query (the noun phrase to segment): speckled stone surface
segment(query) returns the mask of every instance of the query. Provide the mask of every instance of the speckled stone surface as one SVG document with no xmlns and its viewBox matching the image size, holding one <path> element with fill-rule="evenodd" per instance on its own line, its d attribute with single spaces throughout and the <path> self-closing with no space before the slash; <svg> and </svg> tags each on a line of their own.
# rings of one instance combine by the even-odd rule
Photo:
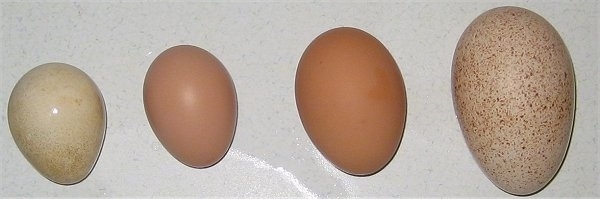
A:
<svg viewBox="0 0 600 199">
<path fill-rule="evenodd" d="M 570 139 L 574 113 L 575 84 L 573 66 L 567 49 L 561 38 L 554 28 L 540 16 L 528 10 L 515 7 L 501 7 L 487 11 L 474 20 L 463 34 L 455 52 L 452 81 L 456 110 L 467 144 L 482 169 L 494 184 L 508 193 L 519 195 L 528 195 L 541 189 L 550 181 L 561 165 Z"/>
<path fill-rule="evenodd" d="M 73 184 L 81 181 L 89 174 L 99 155 L 104 137 L 106 120 L 104 103 L 100 92 L 92 80 L 82 71 L 70 65 L 59 63 L 50 63 L 36 67 L 24 75 L 15 86 L 11 95 L 8 106 L 8 120 L 11 132 L 15 142 L 28 161 L 45 177 L 54 182 L 61 184 Z"/>
</svg>

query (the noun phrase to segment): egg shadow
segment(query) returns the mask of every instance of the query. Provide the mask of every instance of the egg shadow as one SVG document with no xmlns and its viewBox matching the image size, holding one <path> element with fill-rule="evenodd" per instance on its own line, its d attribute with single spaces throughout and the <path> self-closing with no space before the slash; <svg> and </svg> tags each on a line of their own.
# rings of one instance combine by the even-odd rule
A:
<svg viewBox="0 0 600 199">
<path fill-rule="evenodd" d="M 399 148 L 402 142 L 403 136 L 404 138 L 404 133 L 402 135 L 400 138 L 400 141 L 393 154 L 388 162 L 384 164 L 384 166 L 372 173 L 366 174 L 355 174 L 349 173 L 339 168 L 337 169 L 339 170 L 349 175 L 356 177 L 367 177 L 372 176 L 377 174 L 387 167 L 392 161 L 395 157 L 399 150 Z M 404 130 L 403 128 L 403 132 L 405 131 Z M 406 126 L 406 124 L 403 125 Z M 337 168 L 337 166 L 335 167 Z"/>
<path fill-rule="evenodd" d="M 388 166 L 392 161 L 395 157 L 399 150 L 399 148 L 402 142 L 402 140 L 404 136 L 404 129 L 406 125 L 406 121 L 403 126 L 402 134 L 400 138 L 400 141 L 394 152 L 391 157 L 389 161 L 386 163 L 379 169 L 372 173 L 366 174 L 353 174 L 345 171 L 339 168 L 337 169 L 339 170 L 349 175 L 357 177 L 367 177 L 372 176 L 380 172 Z M 337 166 L 335 167 L 337 168 Z"/>
<path fill-rule="evenodd" d="M 207 166 L 200 167 L 196 167 L 186 164 L 181 161 L 180 162 L 187 166 L 191 168 L 198 169 L 204 169 L 212 167 L 222 161 L 229 152 L 233 143 L 234 138 L 235 140 L 237 130 L 238 116 L 239 118 L 238 113 L 239 108 L 237 105 L 237 96 L 236 98 L 236 116 L 234 120 L 235 121 L 232 138 L 229 144 L 222 157 L 216 161 L 212 164 Z"/>
<path fill-rule="evenodd" d="M 401 136 L 400 136 L 398 145 L 395 149 L 394 152 L 391 156 L 390 160 L 387 162 L 379 169 L 374 172 L 366 174 L 353 174 L 345 171 L 339 168 L 335 165 L 334 166 L 339 170 L 349 175 L 357 177 L 367 177 L 372 176 L 380 172 L 388 166 L 396 156 L 398 152 L 404 136 L 407 120 L 408 120 L 407 115 L 409 107 L 408 104 L 408 99 L 407 97 L 403 106 L 407 108 L 404 111 L 404 119 L 403 124 L 401 130 Z M 404 82 L 404 89 L 403 87 L 404 93 L 405 98 L 406 96 L 406 86 Z"/>
<path fill-rule="evenodd" d="M 108 119 L 108 115 L 105 101 L 103 96 L 98 87 L 97 89 L 100 96 L 104 111 L 104 130 L 102 138 L 100 145 L 100 148 L 97 155 L 95 160 L 89 171 L 81 180 L 71 183 L 60 183 L 50 180 L 53 182 L 60 185 L 69 186 L 75 185 L 80 183 L 89 177 L 97 164 L 98 161 L 102 153 L 106 136 L 107 123 Z"/>
<path fill-rule="evenodd" d="M 216 161 L 212 164 L 206 166 L 198 167 L 193 166 L 185 163 L 177 158 L 174 159 L 176 159 L 183 164 L 191 168 L 196 169 L 204 169 L 212 167 L 222 161 L 229 152 L 233 144 L 233 142 L 236 136 L 238 120 L 239 116 L 239 106 L 236 87 L 232 77 L 231 76 L 227 70 L 230 79 L 233 86 L 234 95 L 235 103 L 235 115 L 233 127 L 232 138 L 229 144 L 222 157 L 221 157 Z"/>
<path fill-rule="evenodd" d="M 570 132 L 569 140 L 562 160 L 556 172 L 552 177 L 543 187 L 536 191 L 532 193 L 523 195 L 518 195 L 510 193 L 505 191 L 505 192 L 510 194 L 514 196 L 525 197 L 534 195 L 540 192 L 546 188 L 547 186 L 551 184 L 558 174 L 562 168 L 566 159 L 571 145 L 571 141 L 573 136 L 576 118 L 577 106 L 577 86 L 576 75 L 574 69 L 574 67 L 571 67 L 573 76 L 573 109 L 572 118 Z"/>
</svg>

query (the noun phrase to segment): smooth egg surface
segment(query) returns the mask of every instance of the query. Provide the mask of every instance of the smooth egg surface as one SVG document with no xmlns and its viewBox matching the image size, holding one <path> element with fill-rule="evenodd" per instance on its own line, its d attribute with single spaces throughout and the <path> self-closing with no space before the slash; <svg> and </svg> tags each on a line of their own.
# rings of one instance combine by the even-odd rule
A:
<svg viewBox="0 0 600 199">
<path fill-rule="evenodd" d="M 396 62 L 384 45 L 371 35 L 359 29 L 347 27 L 341 27 L 324 32 L 311 42 L 303 54 L 299 62 L 296 75 L 295 93 L 297 106 L 301 120 L 306 131 L 311 140 L 324 157 L 339 169 L 349 174 L 360 176 L 372 175 L 385 167 L 395 154 L 399 146 L 404 130 L 407 108 L 406 93 L 402 76 Z"/>
<path fill-rule="evenodd" d="M 475 19 L 464 32 L 457 45 L 454 56 L 452 74 L 453 97 L 456 113 L 468 147 L 482 170 L 497 187 L 511 194 L 518 195 L 529 195 L 537 192 L 547 185 L 557 172 L 565 156 L 570 139 L 574 116 L 575 83 L 573 65 L 567 49 L 560 36 L 550 23 L 535 13 L 526 9 L 515 7 L 501 7 L 487 11 Z"/>
<path fill-rule="evenodd" d="M 167 49 L 158 56 L 151 65 L 146 74 L 143 90 L 144 106 L 150 124 L 156 136 L 171 155 L 184 164 L 196 168 L 204 168 L 214 165 L 224 157 L 232 142 L 237 120 L 237 102 L 234 84 L 227 70 L 217 58 L 205 50 L 194 46 L 186 45 L 181 45 Z"/>
<path fill-rule="evenodd" d="M 66 185 L 78 183 L 88 176 L 100 154 L 105 134 L 106 120 L 105 105 L 100 91 L 90 77 L 76 67 L 62 63 L 48 63 L 36 67 L 28 72 L 17 82 L 10 96 L 8 107 L 8 117 L 9 127 L 16 144 L 25 157 L 41 175 L 56 183 Z"/>
</svg>

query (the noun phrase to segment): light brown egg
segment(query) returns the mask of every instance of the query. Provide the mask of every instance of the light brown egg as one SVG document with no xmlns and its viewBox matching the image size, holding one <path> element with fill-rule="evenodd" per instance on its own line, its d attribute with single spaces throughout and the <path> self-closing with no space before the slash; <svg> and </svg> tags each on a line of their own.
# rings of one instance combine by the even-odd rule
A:
<svg viewBox="0 0 600 199">
<path fill-rule="evenodd" d="M 184 164 L 196 168 L 205 168 L 213 165 L 223 158 L 230 146 L 233 138 L 237 119 L 237 102 L 235 88 L 232 80 L 226 69 L 218 59 L 205 50 L 194 46 L 182 45 L 167 49 L 156 58 L 148 70 L 145 79 L 143 93 L 145 110 L 150 124 L 155 134 L 166 149 L 178 160 Z"/>
<path fill-rule="evenodd" d="M 354 28 L 343 27 L 330 30 L 317 37 L 307 48 L 302 56 L 297 69 L 295 90 L 297 107 L 304 127 L 311 140 L 320 152 L 334 165 L 341 170 L 349 174 L 361 176 L 374 174 L 383 168 L 393 157 L 400 143 L 403 133 L 407 109 L 405 88 L 402 76 L 398 67 L 392 56 L 382 43 L 368 33 Z"/>
<path fill-rule="evenodd" d="M 499 188 L 511 194 L 520 195 L 529 195 L 535 193 L 548 184 L 560 167 L 565 156 L 570 139 L 574 115 L 575 84 L 573 67 L 569 53 L 559 34 L 545 19 L 531 11 L 515 7 L 501 7 L 487 11 L 475 19 L 466 29 L 456 47 L 452 72 L 452 79 L 454 103 L 458 119 L 468 146 L 480 167 L 491 181 Z"/>
<path fill-rule="evenodd" d="M 17 82 L 10 96 L 8 107 L 8 117 L 9 127 L 15 142 L 22 153 L 25 157 L 41 175 L 56 183 L 66 185 L 78 183 L 88 176 L 98 158 L 104 139 L 106 123 L 106 116 L 104 103 L 101 93 L 94 83 L 84 72 L 73 66 L 61 63 L 47 63 L 39 66 L 29 71 Z"/>
</svg>

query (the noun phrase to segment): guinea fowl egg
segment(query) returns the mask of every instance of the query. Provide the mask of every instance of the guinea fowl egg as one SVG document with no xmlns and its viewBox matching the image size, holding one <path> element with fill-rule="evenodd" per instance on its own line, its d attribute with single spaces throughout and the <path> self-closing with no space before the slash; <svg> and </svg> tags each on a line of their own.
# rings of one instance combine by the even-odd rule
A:
<svg viewBox="0 0 600 199">
<path fill-rule="evenodd" d="M 74 184 L 79 182 L 89 175 L 99 156 L 104 140 L 106 124 L 106 118 L 105 105 L 100 91 L 90 77 L 76 67 L 62 63 L 48 63 L 36 67 L 28 72 L 17 82 L 10 96 L 8 107 L 8 122 L 14 141 L 24 156 L 41 175 L 56 183 L 66 185 Z"/>
</svg>

